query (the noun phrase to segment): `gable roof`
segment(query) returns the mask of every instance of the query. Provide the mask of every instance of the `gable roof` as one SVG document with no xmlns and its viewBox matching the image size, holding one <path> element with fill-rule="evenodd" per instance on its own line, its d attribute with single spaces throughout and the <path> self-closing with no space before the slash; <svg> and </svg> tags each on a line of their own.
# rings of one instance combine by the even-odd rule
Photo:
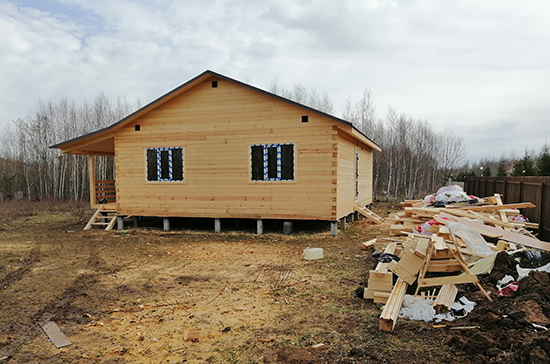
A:
<svg viewBox="0 0 550 364">
<path fill-rule="evenodd" d="M 329 119 L 336 121 L 344 126 L 342 130 L 354 137 L 373 149 L 381 151 L 380 147 L 356 128 L 349 122 L 318 110 L 248 84 L 242 82 L 209 70 L 204 71 L 204 72 L 156 99 L 115 123 L 107 127 L 51 146 L 50 148 L 55 148 L 60 149 L 62 153 L 87 154 L 97 154 L 108 155 L 112 153 L 94 153 L 93 148 L 83 149 L 78 147 L 94 145 L 98 149 L 105 149 L 116 130 L 118 130 L 147 113 L 180 95 L 191 88 L 203 82 L 213 76 L 226 81 L 232 82 L 255 91 L 299 107 Z M 91 137 L 90 144 L 87 144 L 83 141 Z"/>
</svg>

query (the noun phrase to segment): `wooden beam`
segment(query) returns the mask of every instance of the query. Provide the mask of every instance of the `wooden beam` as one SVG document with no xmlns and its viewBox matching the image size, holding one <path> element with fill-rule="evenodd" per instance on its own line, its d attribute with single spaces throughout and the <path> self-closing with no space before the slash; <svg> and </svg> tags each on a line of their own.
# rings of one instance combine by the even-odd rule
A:
<svg viewBox="0 0 550 364">
<path fill-rule="evenodd" d="M 467 262 L 465 261 L 463 257 L 460 253 L 456 252 L 452 249 L 450 249 L 455 257 L 456 260 L 461 264 L 463 268 L 465 273 L 472 276 L 472 272 L 469 270 Z M 489 301 L 493 302 L 492 299 L 481 285 L 477 279 L 477 281 L 473 283 L 479 288 Z M 456 242 L 454 234 L 451 231 L 451 236 L 454 242 L 455 240 Z"/>
<path fill-rule="evenodd" d="M 441 286 L 451 284 L 473 283 L 477 283 L 478 279 L 476 275 L 462 274 L 457 276 L 443 277 L 428 278 L 418 279 L 418 287 L 426 287 Z"/>
<path fill-rule="evenodd" d="M 379 319 L 379 329 L 383 331 L 393 331 L 397 320 L 398 315 L 402 305 L 408 285 L 406 282 L 399 278 L 392 290 L 385 306 Z"/>
<path fill-rule="evenodd" d="M 454 259 L 450 259 L 438 260 L 433 259 L 428 262 L 427 268 L 427 272 L 454 272 L 463 271 L 462 265 Z"/>
<path fill-rule="evenodd" d="M 474 206 L 464 207 L 463 209 L 472 211 L 483 212 L 490 212 L 500 210 L 512 209 L 527 208 L 532 208 L 536 207 L 535 205 L 529 202 L 525 202 L 523 203 L 506 204 L 496 205 L 492 205 Z"/>
<path fill-rule="evenodd" d="M 358 203 L 354 203 L 354 210 L 358 212 L 363 216 L 369 220 L 376 223 L 377 224 L 383 224 L 387 222 L 381 217 L 365 207 Z"/>
<path fill-rule="evenodd" d="M 500 221 L 494 218 L 487 217 L 475 212 L 467 210 L 445 208 L 440 211 L 459 217 L 464 217 L 474 219 L 479 219 L 483 221 L 488 224 L 510 228 L 514 228 L 523 224 L 519 223 L 512 223 Z"/>
<path fill-rule="evenodd" d="M 458 288 L 453 284 L 449 285 L 443 285 L 435 301 L 433 306 L 437 313 L 443 313 L 448 312 L 451 308 L 458 292 Z"/>
<path fill-rule="evenodd" d="M 369 278 L 367 284 L 367 289 L 364 290 L 364 298 L 372 299 L 376 297 L 376 293 L 385 292 L 389 294 L 392 290 L 393 286 L 393 274 L 388 271 L 387 267 L 389 263 L 378 262 L 375 270 L 369 270 Z M 397 246 L 397 243 L 391 243 L 386 246 L 384 253 L 393 254 Z M 382 296 L 379 296 L 379 300 L 383 300 Z"/>
<path fill-rule="evenodd" d="M 377 238 L 374 238 L 370 240 L 361 244 L 361 248 L 362 250 L 366 250 L 370 248 L 371 247 L 373 247 L 376 242 Z"/>
<path fill-rule="evenodd" d="M 88 158 L 89 179 L 90 201 L 90 206 L 92 206 L 96 205 L 96 191 L 95 170 L 95 156 L 93 155 L 89 155 Z"/>
</svg>

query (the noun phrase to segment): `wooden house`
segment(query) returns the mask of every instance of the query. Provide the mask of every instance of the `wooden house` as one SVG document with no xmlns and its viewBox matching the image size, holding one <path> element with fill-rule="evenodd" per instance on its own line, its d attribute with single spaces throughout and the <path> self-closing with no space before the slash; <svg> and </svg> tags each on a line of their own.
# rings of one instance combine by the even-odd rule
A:
<svg viewBox="0 0 550 364">
<path fill-rule="evenodd" d="M 373 150 L 381 150 L 376 144 L 346 121 L 211 71 L 206 71 L 107 128 L 55 145 L 62 153 L 89 155 L 91 207 L 109 207 L 119 216 L 143 216 L 166 217 L 192 217 L 215 218 L 217 230 L 222 218 L 257 219 L 259 228 L 263 219 L 336 221 L 354 212 L 356 207 L 372 203 L 372 170 Z M 116 181 L 96 181 L 94 156 L 114 156 Z"/>
</svg>

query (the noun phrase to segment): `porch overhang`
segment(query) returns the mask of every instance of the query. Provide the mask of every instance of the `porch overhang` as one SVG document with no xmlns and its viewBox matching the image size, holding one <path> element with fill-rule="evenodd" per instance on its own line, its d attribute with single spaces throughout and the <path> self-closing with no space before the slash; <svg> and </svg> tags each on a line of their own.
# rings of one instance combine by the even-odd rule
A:
<svg viewBox="0 0 550 364">
<path fill-rule="evenodd" d="M 94 156 L 115 156 L 114 135 L 109 135 L 102 138 L 89 140 L 90 139 L 81 140 L 74 143 L 69 143 L 59 147 L 61 153 L 66 154 L 95 155 Z"/>
</svg>

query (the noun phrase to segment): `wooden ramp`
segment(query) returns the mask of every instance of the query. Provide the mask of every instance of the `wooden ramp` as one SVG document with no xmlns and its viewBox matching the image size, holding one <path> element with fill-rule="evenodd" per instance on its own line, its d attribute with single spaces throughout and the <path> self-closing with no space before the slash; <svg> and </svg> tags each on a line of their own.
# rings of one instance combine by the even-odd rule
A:
<svg viewBox="0 0 550 364">
<path fill-rule="evenodd" d="M 374 222 L 377 224 L 383 224 L 387 223 L 387 221 L 378 215 L 371 211 L 365 207 L 355 202 L 354 206 L 354 210 L 357 211 L 363 216 L 369 220 Z"/>
<path fill-rule="evenodd" d="M 116 210 L 107 209 L 104 205 L 100 205 L 100 206 L 93 215 L 83 230 L 89 230 L 93 226 L 105 226 L 105 230 L 111 230 L 114 226 L 117 220 Z"/>
</svg>

